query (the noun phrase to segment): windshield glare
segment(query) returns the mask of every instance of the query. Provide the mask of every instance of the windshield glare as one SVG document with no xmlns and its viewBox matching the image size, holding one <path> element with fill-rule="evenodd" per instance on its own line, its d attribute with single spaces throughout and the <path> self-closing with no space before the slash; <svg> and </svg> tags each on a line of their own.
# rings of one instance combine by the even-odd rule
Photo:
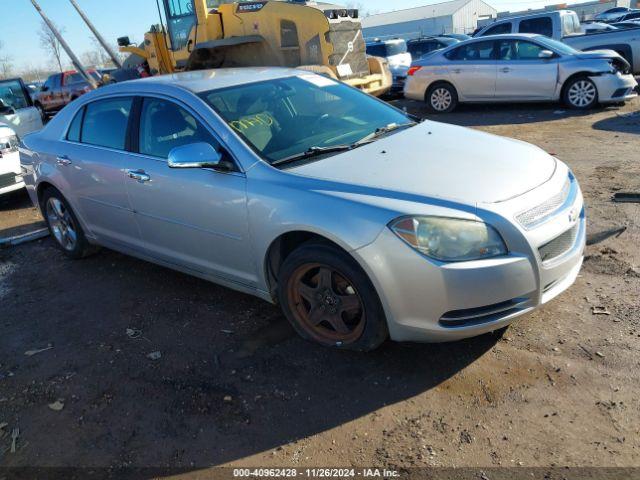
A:
<svg viewBox="0 0 640 480">
<path fill-rule="evenodd" d="M 313 147 L 326 148 L 341 145 L 350 145 L 381 128 L 394 123 L 399 125 L 408 124 L 412 120 L 402 112 L 353 88 L 325 77 L 313 74 L 303 74 L 296 76 L 242 85 L 205 92 L 200 95 L 254 150 L 270 163 L 306 152 Z"/>
</svg>

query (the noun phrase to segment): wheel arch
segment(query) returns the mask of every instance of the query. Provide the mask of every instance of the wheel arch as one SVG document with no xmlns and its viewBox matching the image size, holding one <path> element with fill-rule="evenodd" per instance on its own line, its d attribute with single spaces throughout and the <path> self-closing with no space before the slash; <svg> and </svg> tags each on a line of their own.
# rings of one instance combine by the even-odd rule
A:
<svg viewBox="0 0 640 480">
<path fill-rule="evenodd" d="M 565 92 L 567 87 L 571 81 L 579 77 L 588 77 L 596 75 L 596 73 L 589 71 L 581 71 L 572 74 L 564 80 L 560 92 L 560 99 L 564 99 Z"/>
<path fill-rule="evenodd" d="M 431 90 L 436 87 L 440 85 L 447 85 L 451 87 L 455 92 L 459 100 L 460 97 L 459 91 L 455 84 L 452 81 L 443 79 L 438 79 L 426 86 L 424 101 L 428 103 L 428 96 Z"/>
<path fill-rule="evenodd" d="M 337 239 L 333 239 L 328 235 L 307 229 L 295 229 L 280 234 L 270 243 L 265 253 L 263 260 L 263 273 L 269 293 L 273 299 L 277 299 L 278 277 L 279 271 L 286 258 L 299 247 L 306 243 L 315 242 L 332 246 L 340 250 L 349 256 L 362 270 L 368 276 L 368 272 L 354 256 L 350 252 L 351 249 Z"/>
</svg>

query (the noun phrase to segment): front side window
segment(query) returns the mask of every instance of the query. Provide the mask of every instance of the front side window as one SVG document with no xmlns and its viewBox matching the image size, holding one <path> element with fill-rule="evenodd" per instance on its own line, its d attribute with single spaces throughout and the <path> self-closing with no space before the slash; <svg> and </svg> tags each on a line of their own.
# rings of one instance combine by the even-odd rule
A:
<svg viewBox="0 0 640 480">
<path fill-rule="evenodd" d="M 531 33 L 543 35 L 549 37 L 551 37 L 553 33 L 552 25 L 552 21 L 550 17 L 542 17 L 538 18 L 534 18 L 530 19 L 522 20 L 519 25 L 519 33 Z"/>
<path fill-rule="evenodd" d="M 490 28 L 481 35 L 483 36 L 501 34 L 507 34 L 511 33 L 512 27 L 511 23 L 509 22 L 505 22 L 507 23 L 502 23 L 494 26 Z"/>
<path fill-rule="evenodd" d="M 0 106 L 5 107 L 11 107 L 15 110 L 26 108 L 30 105 L 20 82 L 16 80 L 9 81 L 0 81 Z"/>
<path fill-rule="evenodd" d="M 125 150 L 128 120 L 130 115 L 132 102 L 132 98 L 112 98 L 114 99 L 100 100 L 96 101 L 87 105 L 82 126 L 81 142 L 87 144 L 121 150 Z"/>
<path fill-rule="evenodd" d="M 449 52 L 447 56 L 450 60 L 465 61 L 485 61 L 492 60 L 494 57 L 493 53 L 494 49 L 494 41 L 483 41 L 481 42 L 476 42 L 464 45 Z"/>
<path fill-rule="evenodd" d="M 144 98 L 140 120 L 139 143 L 139 153 L 165 159 L 169 157 L 169 153 L 173 148 L 199 142 L 207 142 L 217 149 L 219 145 L 206 129 L 186 110 L 172 102 L 161 99 Z"/>
<path fill-rule="evenodd" d="M 328 78 L 313 74 L 302 74 L 295 76 L 241 85 L 205 92 L 200 95 L 249 146 L 267 161 L 271 163 L 304 153 L 313 148 L 323 148 L 350 145 L 372 134 L 378 129 L 391 124 L 405 125 L 411 121 L 404 113 L 357 90 Z"/>
<path fill-rule="evenodd" d="M 539 60 L 540 52 L 546 48 L 531 42 L 516 40 L 506 40 L 499 42 L 499 59 L 504 61 L 517 60 Z"/>
</svg>

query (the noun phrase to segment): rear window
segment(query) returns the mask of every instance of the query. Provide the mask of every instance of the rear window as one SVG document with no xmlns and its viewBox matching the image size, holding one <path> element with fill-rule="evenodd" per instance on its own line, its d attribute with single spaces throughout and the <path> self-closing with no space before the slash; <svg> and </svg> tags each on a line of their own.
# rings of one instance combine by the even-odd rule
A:
<svg viewBox="0 0 640 480">
<path fill-rule="evenodd" d="M 390 43 L 383 43 L 371 44 L 366 46 L 366 53 L 369 55 L 381 57 L 387 57 L 400 54 L 407 52 L 407 46 L 405 42 L 394 42 Z"/>
<path fill-rule="evenodd" d="M 519 33 L 530 33 L 543 35 L 548 37 L 552 37 L 553 31 L 552 25 L 552 21 L 550 17 L 540 17 L 520 21 L 519 28 Z"/>
<path fill-rule="evenodd" d="M 82 126 L 81 142 L 88 144 L 120 150 L 125 150 L 128 120 L 131 110 L 132 98 L 114 98 L 106 100 L 100 100 L 87 105 Z"/>
</svg>

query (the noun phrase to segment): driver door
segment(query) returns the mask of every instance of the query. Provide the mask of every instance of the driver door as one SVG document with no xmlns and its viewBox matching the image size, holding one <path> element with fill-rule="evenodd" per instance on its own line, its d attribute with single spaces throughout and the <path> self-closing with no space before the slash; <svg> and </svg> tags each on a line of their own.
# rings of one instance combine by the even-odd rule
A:
<svg viewBox="0 0 640 480">
<path fill-rule="evenodd" d="M 547 48 L 534 42 L 519 40 L 503 40 L 498 42 L 498 53 L 496 91 L 496 99 L 505 100 L 553 100 L 556 91 L 558 78 L 558 58 L 540 58 L 540 53 Z"/>
</svg>

